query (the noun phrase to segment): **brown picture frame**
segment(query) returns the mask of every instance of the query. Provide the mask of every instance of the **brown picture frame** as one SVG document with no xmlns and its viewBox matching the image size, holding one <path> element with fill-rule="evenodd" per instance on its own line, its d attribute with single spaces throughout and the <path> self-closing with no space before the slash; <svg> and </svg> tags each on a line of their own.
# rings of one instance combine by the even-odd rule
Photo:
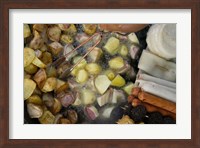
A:
<svg viewBox="0 0 200 148">
<path fill-rule="evenodd" d="M 106 148 L 104 147 L 113 148 L 138 147 L 143 148 L 157 148 L 182 147 L 199 148 L 200 146 L 200 87 L 200 68 L 198 67 L 200 64 L 200 57 L 199 59 L 200 51 L 200 0 L 134 0 L 136 1 L 128 0 L 120 0 L 116 1 L 112 0 L 88 0 L 83 2 L 80 0 L 55 0 L 57 1 L 49 0 L 45 0 L 41 1 L 37 0 L 0 0 L 0 21 L 1 19 L 0 28 L 0 64 L 1 68 L 0 79 L 0 121 L 0 147 L 45 147 L 70 147 L 68 148 L 77 147 L 97 147 Z M 192 69 L 191 74 L 192 89 L 191 99 L 192 104 L 191 109 L 192 113 L 192 117 L 191 121 L 192 125 L 191 134 L 192 136 L 190 140 L 172 140 L 168 139 L 164 140 L 100 140 L 13 140 L 9 139 L 9 10 L 12 9 L 90 9 L 88 8 L 99 9 L 103 9 L 107 8 L 112 9 L 176 9 L 191 9 L 192 15 L 192 52 L 191 50 L 192 56 Z"/>
</svg>

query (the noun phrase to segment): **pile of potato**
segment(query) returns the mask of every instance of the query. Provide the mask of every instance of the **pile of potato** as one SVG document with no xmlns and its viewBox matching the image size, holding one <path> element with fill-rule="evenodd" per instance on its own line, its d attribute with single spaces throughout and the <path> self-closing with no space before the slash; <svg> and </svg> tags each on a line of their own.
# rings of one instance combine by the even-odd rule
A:
<svg viewBox="0 0 200 148">
<path fill-rule="evenodd" d="M 99 30 L 96 24 L 82 24 L 81 26 L 82 32 L 79 32 L 74 24 L 24 24 L 24 97 L 25 103 L 30 118 L 37 118 L 40 123 L 45 124 L 57 124 L 61 123 L 65 124 L 76 123 L 78 122 L 78 115 L 76 111 L 66 109 L 69 105 L 79 106 L 83 106 L 85 110 L 85 114 L 92 120 L 99 116 L 99 110 L 94 106 L 102 107 L 111 104 L 113 109 L 117 103 L 125 100 L 126 95 L 129 95 L 134 85 L 131 81 L 126 81 L 123 75 L 127 75 L 134 80 L 135 73 L 127 59 L 132 58 L 134 61 L 139 49 L 134 44 L 138 45 L 139 41 L 134 33 L 121 37 L 117 34 L 111 35 L 101 47 L 96 47 L 70 72 L 71 76 L 66 79 L 60 79 L 66 69 L 68 69 L 79 61 L 83 56 L 76 51 L 72 54 L 64 59 L 59 58 L 68 53 L 74 49 L 74 43 L 78 42 L 80 44 L 96 32 Z M 107 67 L 103 68 L 101 64 L 102 57 L 109 54 L 110 58 L 107 62 Z M 62 108 L 65 108 L 67 113 L 63 113 Z M 84 48 L 87 52 L 92 48 Z M 62 61 L 55 64 L 55 62 L 58 59 Z M 124 43 L 129 42 L 130 47 Z M 94 117 L 89 115 L 94 114 Z"/>
<path fill-rule="evenodd" d="M 73 25 L 62 24 L 56 25 L 34 24 L 32 25 L 24 24 L 24 45 L 25 43 L 24 52 L 24 99 L 26 103 L 28 113 L 31 118 L 38 118 L 40 123 L 73 123 L 68 118 L 68 116 L 64 117 L 59 113 L 62 107 L 62 102 L 58 97 L 61 92 L 65 92 L 68 90 L 68 86 L 67 82 L 62 80 L 57 77 L 61 74 L 63 66 L 67 66 L 67 64 L 61 64 L 61 67 L 56 68 L 51 65 L 54 59 L 62 55 L 63 49 L 65 45 L 73 42 L 77 31 L 76 27 L 72 24 Z M 59 114 L 59 120 L 55 120 Z"/>
</svg>

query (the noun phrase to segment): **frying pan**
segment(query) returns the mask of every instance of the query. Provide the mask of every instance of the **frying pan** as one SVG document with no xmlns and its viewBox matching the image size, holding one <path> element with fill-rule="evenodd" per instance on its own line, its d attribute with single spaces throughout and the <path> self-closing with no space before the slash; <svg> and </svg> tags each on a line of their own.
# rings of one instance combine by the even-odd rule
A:
<svg viewBox="0 0 200 148">
<path fill-rule="evenodd" d="M 148 26 L 141 30 L 137 32 L 136 31 L 136 36 L 137 36 L 140 43 L 140 48 L 141 50 L 140 49 L 141 53 L 144 48 L 145 50 L 147 46 L 146 39 L 147 33 L 151 25 L 148 25 Z M 28 114 L 27 109 L 26 103 L 24 100 L 24 124 L 40 124 L 38 120 L 39 119 L 30 118 Z M 131 63 L 131 66 L 135 68 L 137 68 L 138 60 L 133 63 Z M 81 26 L 80 25 L 76 25 L 78 31 L 81 30 Z M 77 43 L 72 44 L 76 47 L 77 45 Z"/>
</svg>

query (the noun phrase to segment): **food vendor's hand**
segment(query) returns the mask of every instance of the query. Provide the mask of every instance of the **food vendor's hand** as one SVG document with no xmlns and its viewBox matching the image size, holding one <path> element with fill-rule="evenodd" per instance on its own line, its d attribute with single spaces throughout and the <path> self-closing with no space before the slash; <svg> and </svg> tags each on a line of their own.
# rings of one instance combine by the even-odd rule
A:
<svg viewBox="0 0 200 148">
<path fill-rule="evenodd" d="M 148 24 L 99 24 L 100 29 L 102 30 L 111 31 L 125 33 L 136 32 L 146 27 Z"/>
</svg>

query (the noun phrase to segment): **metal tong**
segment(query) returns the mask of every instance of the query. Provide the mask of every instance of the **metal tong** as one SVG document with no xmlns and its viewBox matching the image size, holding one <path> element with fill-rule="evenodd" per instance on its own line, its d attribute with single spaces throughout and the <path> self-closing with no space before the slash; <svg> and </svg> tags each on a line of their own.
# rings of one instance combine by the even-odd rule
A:
<svg viewBox="0 0 200 148">
<path fill-rule="evenodd" d="M 86 52 L 82 58 L 78 60 L 78 62 L 74 65 L 73 65 L 70 67 L 64 70 L 64 71 L 60 76 L 59 78 L 62 79 L 70 75 L 71 71 L 87 56 L 100 42 L 102 38 L 102 33 L 98 32 L 100 33 L 96 33 L 83 42 L 78 46 L 71 51 L 59 58 L 54 62 L 53 62 L 51 66 L 56 67 L 65 61 L 66 61 L 66 57 L 67 57 L 74 52 L 79 48 L 90 41 L 91 40 L 96 36 L 100 35 L 100 37 L 98 41 L 94 44 L 88 52 Z"/>
</svg>

